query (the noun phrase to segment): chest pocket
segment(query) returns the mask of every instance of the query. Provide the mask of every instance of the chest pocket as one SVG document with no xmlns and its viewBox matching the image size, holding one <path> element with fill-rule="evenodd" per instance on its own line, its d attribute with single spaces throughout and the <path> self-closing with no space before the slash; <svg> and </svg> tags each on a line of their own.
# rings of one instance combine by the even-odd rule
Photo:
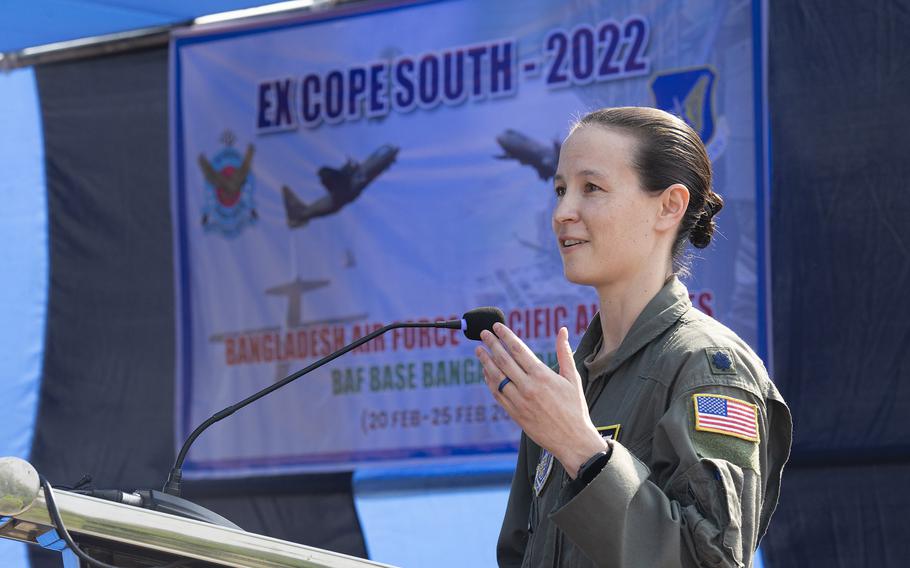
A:
<svg viewBox="0 0 910 568">
<path fill-rule="evenodd" d="M 650 455 L 650 447 L 656 426 L 663 413 L 663 389 L 660 384 L 654 381 L 638 377 L 613 376 L 608 380 L 599 394 L 595 394 L 590 410 L 591 419 L 600 432 L 606 433 L 612 429 L 618 430 L 615 439 L 646 464 Z"/>
</svg>

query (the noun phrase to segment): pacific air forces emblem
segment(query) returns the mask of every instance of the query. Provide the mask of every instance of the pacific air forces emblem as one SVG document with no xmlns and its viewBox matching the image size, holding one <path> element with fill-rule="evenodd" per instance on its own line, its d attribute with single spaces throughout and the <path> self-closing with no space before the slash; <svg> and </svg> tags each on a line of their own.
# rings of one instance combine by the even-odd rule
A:
<svg viewBox="0 0 910 568">
<path fill-rule="evenodd" d="M 251 170 L 254 146 L 250 143 L 242 156 L 233 146 L 236 137 L 229 130 L 220 137 L 224 147 L 209 160 L 204 154 L 199 154 L 198 161 L 205 183 L 205 195 L 201 222 L 206 231 L 217 231 L 228 237 L 237 237 L 246 226 L 254 224 L 258 218 L 254 203 L 254 179 Z"/>
<path fill-rule="evenodd" d="M 675 70 L 656 74 L 651 83 L 651 87 L 656 107 L 680 117 L 698 133 L 706 147 L 712 160 L 717 158 L 725 149 L 727 136 L 725 122 L 715 116 L 714 97 L 717 75 L 714 69 L 708 66 Z"/>
</svg>

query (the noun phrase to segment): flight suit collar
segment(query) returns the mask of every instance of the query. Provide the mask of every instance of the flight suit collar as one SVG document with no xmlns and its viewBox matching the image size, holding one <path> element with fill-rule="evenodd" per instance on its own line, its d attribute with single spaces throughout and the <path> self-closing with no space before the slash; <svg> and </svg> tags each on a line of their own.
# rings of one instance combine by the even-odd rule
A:
<svg viewBox="0 0 910 568">
<path fill-rule="evenodd" d="M 680 318 L 691 306 L 687 288 L 676 276 L 672 276 L 652 300 L 646 305 L 633 324 L 601 376 L 607 376 L 611 374 L 631 357 L 677 322 Z M 583 362 L 585 357 L 595 349 L 602 336 L 600 321 L 600 313 L 597 313 L 590 323 L 576 350 L 576 365 L 583 380 L 587 383 L 587 370 Z"/>
</svg>

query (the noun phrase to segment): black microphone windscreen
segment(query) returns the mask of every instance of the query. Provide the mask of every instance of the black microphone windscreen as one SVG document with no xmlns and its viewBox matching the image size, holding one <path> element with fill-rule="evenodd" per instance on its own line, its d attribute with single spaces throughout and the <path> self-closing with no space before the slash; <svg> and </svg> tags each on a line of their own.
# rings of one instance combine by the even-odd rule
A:
<svg viewBox="0 0 910 568">
<path fill-rule="evenodd" d="M 488 330 L 492 332 L 492 328 L 495 323 L 505 323 L 503 311 L 495 307 L 482 307 L 476 308 L 464 314 L 463 318 L 466 324 L 464 331 L 466 337 L 473 340 L 480 340 L 480 335 L 483 330 Z"/>
</svg>

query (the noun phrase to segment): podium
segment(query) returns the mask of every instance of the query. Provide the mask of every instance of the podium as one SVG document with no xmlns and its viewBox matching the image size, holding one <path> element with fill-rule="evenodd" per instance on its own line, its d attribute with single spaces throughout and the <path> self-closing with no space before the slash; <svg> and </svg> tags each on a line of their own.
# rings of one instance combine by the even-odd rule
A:
<svg viewBox="0 0 910 568">
<path fill-rule="evenodd" d="M 213 524 L 61 490 L 54 490 L 53 495 L 65 527 L 80 548 L 106 562 L 129 567 L 158 566 L 182 559 L 193 560 L 187 567 L 220 566 L 259 568 L 343 568 L 394 567 L 350 556 Z M 30 464 L 17 458 L 0 458 L 0 537 L 38 545 L 63 552 L 64 566 L 80 566 L 78 558 L 67 549 L 56 533 L 37 474 Z"/>
</svg>

